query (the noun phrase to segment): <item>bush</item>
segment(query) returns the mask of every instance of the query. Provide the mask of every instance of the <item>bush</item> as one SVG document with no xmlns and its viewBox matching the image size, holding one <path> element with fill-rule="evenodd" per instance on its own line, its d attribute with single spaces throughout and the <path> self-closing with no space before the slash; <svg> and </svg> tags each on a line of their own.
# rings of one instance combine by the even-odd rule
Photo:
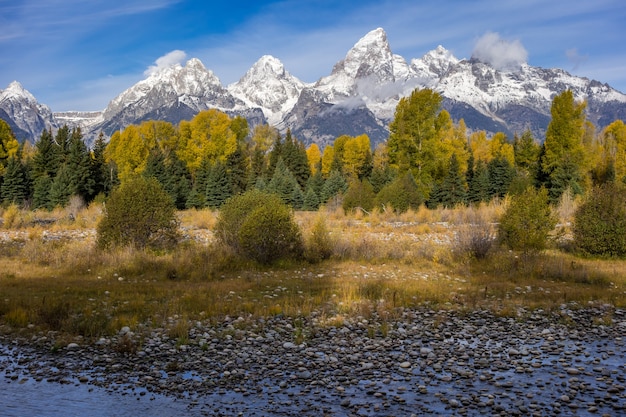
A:
<svg viewBox="0 0 626 417">
<path fill-rule="evenodd" d="M 584 202 L 579 206 L 574 215 L 574 226 L 573 230 L 575 246 L 581 251 L 587 254 L 594 255 L 622 257 L 626 255 L 626 193 L 623 187 L 612 184 L 607 184 L 593 190 Z"/>
<path fill-rule="evenodd" d="M 294 221 L 291 209 L 283 203 L 268 202 L 255 209 L 245 217 L 238 234 L 239 245 L 243 255 L 262 264 L 270 264 L 280 259 L 299 258 L 302 254 L 302 239 L 298 225 Z"/>
<path fill-rule="evenodd" d="M 343 203 L 343 208 L 345 212 L 350 212 L 360 208 L 366 212 L 370 212 L 374 205 L 375 196 L 372 185 L 367 180 L 361 181 L 357 179 L 351 182 L 349 187 L 344 196 Z"/>
<path fill-rule="evenodd" d="M 509 206 L 506 210 L 501 219 L 498 232 L 498 236 L 501 242 L 513 250 L 519 250 L 526 253 L 544 250 L 548 246 L 549 234 L 557 224 L 557 220 L 550 207 L 547 190 L 543 188 L 538 191 L 532 187 L 528 187 L 523 193 L 513 197 Z"/>
<path fill-rule="evenodd" d="M 410 209 L 416 210 L 424 201 L 423 196 L 419 190 L 412 174 L 408 172 L 395 180 L 391 183 L 383 187 L 377 196 L 375 203 L 377 207 L 384 209 L 390 205 L 396 213 L 403 213 Z"/>
<path fill-rule="evenodd" d="M 479 260 L 487 257 L 496 239 L 495 227 L 485 218 L 476 212 L 472 212 L 468 224 L 461 227 L 455 237 L 454 245 L 454 249 L 458 254 Z"/>
<path fill-rule="evenodd" d="M 104 215 L 97 227 L 97 243 L 100 248 L 110 248 L 116 246 L 133 246 L 139 249 L 148 247 L 156 249 L 170 248 L 176 244 L 179 238 L 175 206 L 170 196 L 154 178 L 137 177 L 128 180 L 112 192 L 104 208 Z"/>
<path fill-rule="evenodd" d="M 227 200 L 222 206 L 219 213 L 214 231 L 218 240 L 227 245 L 233 248 L 236 252 L 240 252 L 239 240 L 238 236 L 241 225 L 244 221 L 246 216 L 258 207 L 262 205 L 266 202 L 281 203 L 280 197 L 274 194 L 270 194 L 257 189 L 253 189 L 243 194 L 237 195 Z"/>
<path fill-rule="evenodd" d="M 215 230 L 216 236 L 220 241 L 234 249 L 238 254 L 263 264 L 269 264 L 280 259 L 300 257 L 303 249 L 302 238 L 299 228 L 295 222 L 291 209 L 275 194 L 268 194 L 258 190 L 253 190 L 231 198 L 221 208 Z"/>
<path fill-rule="evenodd" d="M 324 217 L 320 215 L 316 220 L 306 241 L 306 248 L 305 255 L 307 260 L 314 263 L 330 258 L 333 252 L 333 245 Z"/>
</svg>

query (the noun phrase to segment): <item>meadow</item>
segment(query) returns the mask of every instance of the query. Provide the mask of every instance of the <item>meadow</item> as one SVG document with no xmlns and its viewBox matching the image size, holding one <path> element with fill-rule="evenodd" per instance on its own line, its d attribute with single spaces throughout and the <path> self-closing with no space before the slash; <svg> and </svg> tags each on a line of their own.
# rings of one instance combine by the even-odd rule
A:
<svg viewBox="0 0 626 417">
<path fill-rule="evenodd" d="M 325 207 L 316 212 L 295 212 L 308 252 L 315 250 L 314 230 L 322 225 L 328 239 L 330 258 L 319 261 L 283 261 L 268 267 L 242 260 L 212 237 L 217 214 L 210 210 L 190 210 L 178 212 L 182 241 L 173 251 L 138 250 L 127 248 L 104 251 L 95 246 L 95 228 L 103 210 L 97 203 L 85 208 L 75 203 L 53 211 L 24 211 L 11 207 L 3 209 L 0 231 L 0 333 L 24 337 L 53 331 L 57 338 L 94 340 L 116 334 L 123 328 L 167 327 L 172 337 L 184 339 L 193 321 L 219 322 L 225 317 L 264 317 L 281 315 L 294 318 L 314 316 L 321 325 L 338 326 L 346 319 L 376 317 L 389 324 L 407 308 L 451 309 L 459 312 L 481 310 L 522 320 L 537 310 L 558 312 L 564 304 L 571 308 L 607 305 L 617 308 L 626 308 L 626 261 L 617 259 L 593 259 L 576 256 L 570 249 L 569 228 L 576 203 L 567 200 L 559 206 L 558 236 L 549 249 L 540 253 L 517 253 L 501 247 L 497 241 L 497 222 L 507 204 L 506 200 L 478 206 L 431 210 L 424 208 L 403 213 L 344 213 L 341 208 Z M 599 321 L 611 322 L 611 307 Z"/>
</svg>

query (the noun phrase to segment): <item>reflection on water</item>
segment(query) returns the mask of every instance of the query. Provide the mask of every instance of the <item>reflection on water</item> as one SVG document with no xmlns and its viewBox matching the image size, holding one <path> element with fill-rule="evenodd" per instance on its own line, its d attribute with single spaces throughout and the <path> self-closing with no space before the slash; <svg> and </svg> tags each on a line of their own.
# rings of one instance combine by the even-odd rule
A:
<svg viewBox="0 0 626 417">
<path fill-rule="evenodd" d="M 21 417 L 30 416 L 61 417 L 82 416 L 105 417 L 174 416 L 179 415 L 194 416 L 193 410 L 188 410 L 187 405 L 180 401 L 175 401 L 171 398 L 157 397 L 150 393 L 143 395 L 139 392 L 126 395 L 119 393 L 108 393 L 100 388 L 83 385 L 65 385 L 57 383 L 37 382 L 33 380 L 9 380 L 3 377 L 0 381 L 0 415 L 7 417 Z"/>
</svg>

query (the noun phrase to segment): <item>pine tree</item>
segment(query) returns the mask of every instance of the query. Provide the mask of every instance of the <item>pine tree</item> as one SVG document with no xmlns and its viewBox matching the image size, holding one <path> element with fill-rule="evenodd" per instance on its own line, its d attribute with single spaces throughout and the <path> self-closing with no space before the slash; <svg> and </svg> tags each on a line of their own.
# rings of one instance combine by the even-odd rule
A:
<svg viewBox="0 0 626 417">
<path fill-rule="evenodd" d="M 50 190 L 53 182 L 51 178 L 46 174 L 39 177 L 35 179 L 33 187 L 33 200 L 32 205 L 34 209 L 42 208 L 47 210 L 51 210 L 54 208 L 51 203 L 50 196 Z"/>
<path fill-rule="evenodd" d="M 474 203 L 487 202 L 490 198 L 490 182 L 488 169 L 482 160 L 478 160 L 473 170 L 473 175 L 471 176 L 471 180 L 468 184 L 469 189 L 468 192 L 468 202 Z"/>
<path fill-rule="evenodd" d="M 302 191 L 296 179 L 291 172 L 286 166 L 281 157 L 278 161 L 272 178 L 268 185 L 267 190 L 278 195 L 282 200 L 282 201 L 296 209 L 302 205 L 303 196 Z"/>
<path fill-rule="evenodd" d="M 497 157 L 490 161 L 487 168 L 489 176 L 490 188 L 490 196 L 503 198 L 507 193 L 510 185 L 514 177 L 515 173 L 514 169 L 506 158 L 502 157 Z"/>
<path fill-rule="evenodd" d="M 314 187 L 309 186 L 304 194 L 304 198 L 303 202 L 302 209 L 306 211 L 314 211 L 318 210 L 320 203 L 319 197 L 313 188 Z"/>
<path fill-rule="evenodd" d="M 466 185 L 461 174 L 459 163 L 455 154 L 452 154 L 450 161 L 448 172 L 441 185 L 440 191 L 440 201 L 443 206 L 449 208 L 456 206 L 454 205 L 465 203 L 467 196 L 466 189 Z"/>
<path fill-rule="evenodd" d="M 92 162 L 90 153 L 83 140 L 80 128 L 72 130 L 68 145 L 68 151 L 66 161 L 70 177 L 70 190 L 72 194 L 79 195 L 85 202 L 89 202 L 94 197 L 95 181 L 92 175 Z"/>
<path fill-rule="evenodd" d="M 32 168 L 32 175 L 34 179 L 36 179 L 41 176 L 53 177 L 56 173 L 58 169 L 58 159 L 57 148 L 55 144 L 51 130 L 44 130 L 41 135 L 39 140 L 35 144 L 35 153 L 33 156 L 31 164 Z"/>
<path fill-rule="evenodd" d="M 58 206 L 63 207 L 68 204 L 70 196 L 72 195 L 71 184 L 72 179 L 67 164 L 62 164 L 51 184 L 49 196 L 51 206 L 56 207 Z"/>
<path fill-rule="evenodd" d="M 206 192 L 206 198 L 207 206 L 211 208 L 219 208 L 231 195 L 231 187 L 225 167 L 222 163 L 218 161 L 211 168 L 210 174 L 207 179 Z"/>
<path fill-rule="evenodd" d="M 65 163 L 68 153 L 69 155 L 70 132 L 69 128 L 66 124 L 57 131 L 54 142 L 56 146 L 55 150 L 57 161 L 57 167 Z"/>
<path fill-rule="evenodd" d="M 150 152 L 147 159 L 145 168 L 141 175 L 146 179 L 151 178 L 155 179 L 164 187 L 168 179 L 168 174 L 167 169 L 165 163 L 165 157 L 160 148 L 156 147 L 150 150 Z"/>
<path fill-rule="evenodd" d="M 105 156 L 106 143 L 104 137 L 104 135 L 101 131 L 94 144 L 92 154 L 91 165 L 92 177 L 94 181 L 94 197 L 101 193 L 108 195 L 113 187 L 113 182 L 111 176 L 112 167 L 107 164 Z"/>
<path fill-rule="evenodd" d="M 329 176 L 324 185 L 320 194 L 320 199 L 322 203 L 326 203 L 332 198 L 346 191 L 348 185 L 345 179 L 339 171 L 332 171 Z"/>
<path fill-rule="evenodd" d="M 243 151 L 240 145 L 235 151 L 229 155 L 226 161 L 226 170 L 229 176 L 229 180 L 231 185 L 231 195 L 235 195 L 243 193 L 246 189 L 248 184 L 248 165 Z"/>
<path fill-rule="evenodd" d="M 2 183 L 0 187 L 0 195 L 2 198 L 2 202 L 6 204 L 12 204 L 23 205 L 30 195 L 30 190 L 28 173 L 24 165 L 20 160 L 18 154 L 8 159 L 4 172 Z"/>
<path fill-rule="evenodd" d="M 191 189 L 191 176 L 185 163 L 177 157 L 175 153 L 171 153 L 169 162 L 166 167 L 166 173 L 165 180 L 163 187 L 172 199 L 177 209 L 184 209 Z"/>
</svg>

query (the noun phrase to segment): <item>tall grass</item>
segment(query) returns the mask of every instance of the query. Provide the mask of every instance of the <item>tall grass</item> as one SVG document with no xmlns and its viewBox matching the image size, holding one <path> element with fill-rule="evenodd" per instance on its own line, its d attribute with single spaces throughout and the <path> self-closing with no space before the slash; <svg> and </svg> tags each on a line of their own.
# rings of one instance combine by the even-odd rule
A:
<svg viewBox="0 0 626 417">
<path fill-rule="evenodd" d="M 506 201 L 487 205 L 439 210 L 421 209 L 401 214 L 374 212 L 369 215 L 358 213 L 346 215 L 339 209 L 317 213 L 296 213 L 296 218 L 310 247 L 329 249 L 330 257 L 309 262 L 285 262 L 269 267 L 243 261 L 229 250 L 210 239 L 206 241 L 191 238 L 172 251 L 160 252 L 119 249 L 108 252 L 97 250 L 90 234 L 78 238 L 46 239 L 50 230 L 65 230 L 62 222 L 71 222 L 61 211 L 43 214 L 64 219 L 51 224 L 41 223 L 32 224 L 31 215 L 19 211 L 14 215 L 24 220 L 14 223 L 14 230 L 28 231 L 20 241 L 0 241 L 0 330 L 5 331 L 53 331 L 92 339 L 117 334 L 124 325 L 136 330 L 146 325 L 163 326 L 177 342 L 183 345 L 192 320 L 218 320 L 225 316 L 245 318 L 278 315 L 297 318 L 314 315 L 322 325 L 338 325 L 354 317 L 375 317 L 379 320 L 392 320 L 402 309 L 423 306 L 451 309 L 487 308 L 503 315 L 515 315 L 520 308 L 555 308 L 564 302 L 605 303 L 626 308 L 626 261 L 581 259 L 555 250 L 528 257 L 498 248 L 489 232 L 477 237 L 487 239 L 491 245 L 484 256 L 458 256 L 458 252 L 472 253 L 472 245 L 462 246 L 459 239 L 481 232 L 497 221 Z M 182 227 L 187 231 L 209 232 L 216 215 L 207 209 L 180 213 Z M 84 231 L 97 223 L 99 206 L 81 208 L 74 215 L 74 224 L 82 218 L 85 225 L 68 230 Z M 120 341 L 119 350 L 130 352 L 137 347 L 131 340 Z M 387 333 L 381 324 L 372 333 Z M 306 332 L 300 332 L 294 340 L 306 337 Z"/>
</svg>

